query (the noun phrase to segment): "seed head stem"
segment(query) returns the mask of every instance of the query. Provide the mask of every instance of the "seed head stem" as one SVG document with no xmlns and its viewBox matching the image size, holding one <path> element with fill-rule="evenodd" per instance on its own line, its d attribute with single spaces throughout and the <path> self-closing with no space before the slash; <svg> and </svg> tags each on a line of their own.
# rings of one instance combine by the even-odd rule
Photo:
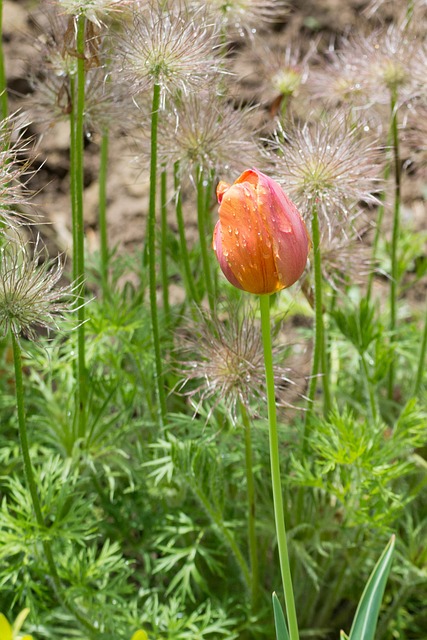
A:
<svg viewBox="0 0 427 640">
<path fill-rule="evenodd" d="M 10 332 L 12 342 L 15 376 L 15 388 L 21 449 L 24 465 L 24 470 L 26 479 L 30 493 L 36 519 L 37 523 L 41 530 L 47 529 L 43 516 L 35 479 L 30 455 L 25 413 L 24 400 L 24 391 L 22 369 L 22 358 L 19 338 L 15 335 L 13 329 Z M 89 633 L 92 638 L 99 635 L 99 631 L 94 628 L 84 615 L 74 608 L 74 606 L 64 601 L 61 595 L 62 587 L 49 540 L 45 538 L 42 542 L 43 549 L 56 594 L 59 600 L 75 617 L 78 621 Z"/>
<path fill-rule="evenodd" d="M 198 293 L 197 293 L 189 258 L 185 233 L 185 227 L 182 208 L 182 197 L 180 188 L 179 173 L 179 162 L 177 161 L 174 165 L 174 187 L 176 194 L 176 212 L 178 229 L 180 241 L 181 258 L 182 258 L 184 272 L 183 274 L 184 282 L 189 299 L 197 304 L 200 302 Z"/>
<path fill-rule="evenodd" d="M 0 39 L 0 116 L 3 121 L 6 117 L 7 119 L 8 111 L 7 81 L 6 78 L 4 62 L 4 54 L 3 50 L 2 39 Z M 0 0 L 0 37 L 2 36 L 3 18 L 3 0 Z"/>
<path fill-rule="evenodd" d="M 101 281 L 104 300 L 108 294 L 108 281 L 109 259 L 108 232 L 106 213 L 107 191 L 108 160 L 109 144 L 109 132 L 105 128 L 102 134 L 100 154 L 99 181 L 99 231 L 100 235 Z"/>
<path fill-rule="evenodd" d="M 397 90 L 393 89 L 391 96 L 391 108 L 392 126 L 395 186 L 394 193 L 394 207 L 392 237 L 391 248 L 391 269 L 390 292 L 390 340 L 392 344 L 396 338 L 397 304 L 397 294 L 399 274 L 398 265 L 398 257 L 397 252 L 400 233 L 400 213 L 401 191 L 401 173 L 399 147 Z M 395 372 L 394 358 L 392 358 L 390 364 L 388 382 L 388 398 L 392 401 L 394 388 Z"/>
<path fill-rule="evenodd" d="M 214 289 L 213 285 L 206 239 L 207 235 L 206 222 L 206 197 L 204 181 L 206 176 L 203 170 L 199 167 L 197 174 L 197 205 L 198 223 L 199 237 L 203 269 L 207 295 L 210 308 L 213 314 L 215 309 L 214 296 Z"/>
<path fill-rule="evenodd" d="M 256 522 L 255 515 L 256 504 L 255 497 L 255 486 L 253 470 L 252 437 L 251 439 L 251 425 L 246 407 L 243 402 L 240 402 L 240 412 L 245 434 L 245 466 L 247 490 L 248 516 L 248 541 L 251 571 L 251 588 L 252 610 L 256 610 L 259 597 L 259 578 L 258 549 L 255 522 Z"/>
<path fill-rule="evenodd" d="M 161 421 L 163 425 L 167 411 L 166 401 L 160 344 L 160 335 L 157 309 L 156 288 L 156 252 L 155 254 L 156 240 L 155 236 L 156 230 L 157 154 L 158 118 L 160 106 L 161 92 L 161 86 L 158 84 L 154 84 L 153 91 L 151 119 L 151 142 L 150 175 L 149 208 L 147 230 L 147 240 L 149 263 L 149 290 L 152 331 L 155 355 L 156 379 Z"/>
<path fill-rule="evenodd" d="M 78 343 L 77 349 L 78 353 L 78 402 L 77 406 L 78 416 L 78 429 L 79 437 L 84 437 L 86 429 L 86 408 L 87 394 L 85 352 L 85 316 L 84 293 L 85 268 L 84 245 L 83 183 L 84 179 L 83 153 L 84 149 L 84 116 L 85 94 L 85 59 L 84 55 L 85 45 L 85 15 L 80 15 L 77 19 L 77 39 L 76 43 L 77 53 L 77 91 L 74 122 L 75 127 L 74 142 L 75 148 L 73 158 L 75 164 L 74 173 L 75 221 L 75 233 L 76 249 L 75 253 L 76 265 L 76 279 L 79 287 L 76 302 L 78 317 L 77 339 Z"/>
<path fill-rule="evenodd" d="M 166 327 L 170 326 L 170 314 L 169 291 L 168 271 L 167 262 L 167 238 L 168 234 L 167 211 L 167 172 L 164 167 L 161 173 L 161 276 L 163 300 L 163 308 Z"/>
<path fill-rule="evenodd" d="M 274 378 L 271 335 L 270 320 L 270 301 L 268 295 L 260 295 L 261 320 L 267 394 L 269 429 L 270 456 L 272 483 L 276 530 L 283 587 L 284 592 L 289 634 L 290 640 L 299 640 L 299 636 L 289 559 L 286 535 L 280 473 L 279 444 L 278 436 Z"/>
</svg>

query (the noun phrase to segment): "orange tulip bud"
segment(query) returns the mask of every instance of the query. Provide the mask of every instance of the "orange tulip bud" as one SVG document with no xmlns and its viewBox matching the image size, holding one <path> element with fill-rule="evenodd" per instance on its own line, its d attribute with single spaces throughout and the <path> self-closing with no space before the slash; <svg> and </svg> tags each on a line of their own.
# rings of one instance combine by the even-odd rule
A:
<svg viewBox="0 0 427 640">
<path fill-rule="evenodd" d="M 297 209 L 276 182 L 256 169 L 246 170 L 231 186 L 221 181 L 217 188 L 219 206 L 219 220 L 214 229 L 213 247 L 224 275 L 235 286 L 253 294 L 270 294 L 292 285 L 298 280 L 304 271 L 311 243 L 305 224 Z"/>
</svg>

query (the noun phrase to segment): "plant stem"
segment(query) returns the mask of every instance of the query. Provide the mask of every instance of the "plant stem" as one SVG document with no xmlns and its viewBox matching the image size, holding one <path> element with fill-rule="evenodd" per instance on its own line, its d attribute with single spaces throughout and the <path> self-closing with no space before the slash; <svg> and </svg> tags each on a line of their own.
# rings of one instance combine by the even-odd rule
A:
<svg viewBox="0 0 427 640">
<path fill-rule="evenodd" d="M 421 346 L 419 359 L 417 373 L 414 388 L 413 396 L 418 396 L 421 386 L 423 378 L 427 346 L 427 308 L 426 311 L 426 316 L 424 322 L 424 326 L 422 342 Z"/>
<path fill-rule="evenodd" d="M 200 167 L 197 172 L 197 202 L 198 224 L 199 236 L 202 261 L 205 283 L 209 306 L 213 313 L 215 309 L 214 298 L 214 291 L 211 274 L 209 257 L 206 238 L 206 198 L 204 180 L 204 172 Z"/>
<path fill-rule="evenodd" d="M 323 314 L 322 287 L 321 257 L 320 246 L 320 235 L 317 206 L 314 204 L 312 219 L 312 234 L 314 261 L 315 306 L 315 328 L 311 377 L 308 394 L 308 406 L 305 418 L 304 443 L 308 435 L 312 415 L 314 408 L 314 402 L 318 380 L 318 374 L 326 372 L 325 334 Z M 324 396 L 324 414 L 327 415 L 330 409 L 330 405 L 329 376 L 323 375 L 322 380 Z"/>
<path fill-rule="evenodd" d="M 107 204 L 107 183 L 108 161 L 109 139 L 109 132 L 105 128 L 102 134 L 100 153 L 99 182 L 99 222 L 100 244 L 100 256 L 101 262 L 100 266 L 102 288 L 104 300 L 108 294 L 108 281 L 109 259 L 108 234 L 108 230 L 106 214 Z"/>
<path fill-rule="evenodd" d="M 7 118 L 8 112 L 8 107 L 7 84 L 5 71 L 4 58 L 4 53 L 2 44 L 2 40 L 3 10 L 3 0 L 0 0 L 0 115 L 1 119 Z"/>
<path fill-rule="evenodd" d="M 168 234 L 167 211 L 167 174 L 166 169 L 163 169 L 161 173 L 161 275 L 163 299 L 163 308 L 166 326 L 170 326 L 169 284 L 168 280 L 167 257 L 167 238 Z"/>
<path fill-rule="evenodd" d="M 78 434 L 80 438 L 84 438 L 86 427 L 86 411 L 87 393 L 85 355 L 85 316 L 84 293 L 85 269 L 84 244 L 83 188 L 84 176 L 83 154 L 84 148 L 84 115 L 85 93 L 85 59 L 84 55 L 85 43 L 85 17 L 82 15 L 77 17 L 77 34 L 76 38 L 77 58 L 77 92 L 74 117 L 74 150 L 72 157 L 74 168 L 72 175 L 74 179 L 75 216 L 75 234 L 74 238 L 76 242 L 75 253 L 76 264 L 75 269 L 76 280 L 78 284 L 78 289 L 76 299 L 76 304 L 78 320 L 77 334 L 78 348 L 78 362 L 77 366 L 78 384 Z"/>
<path fill-rule="evenodd" d="M 386 187 L 391 171 L 391 158 L 387 157 L 387 158 L 384 170 L 384 187 L 380 197 L 380 204 L 378 208 L 376 226 L 372 249 L 372 254 L 373 268 L 369 274 L 366 298 L 369 303 L 372 293 L 373 282 L 375 273 L 375 263 L 377 255 L 379 241 L 381 236 L 383 216 L 384 216 L 386 192 Z M 387 138 L 387 148 L 389 148 L 392 142 L 392 138 L 393 134 L 392 129 L 392 124 L 391 122 Z"/>
<path fill-rule="evenodd" d="M 287 543 L 281 487 L 280 466 L 275 394 L 270 321 L 269 295 L 260 295 L 260 302 L 262 333 L 267 393 L 269 428 L 270 458 L 275 522 L 281 571 L 285 600 L 289 634 L 290 640 L 299 640 L 299 636 L 289 559 Z"/>
<path fill-rule="evenodd" d="M 400 228 L 400 212 L 401 190 L 401 174 L 399 148 L 398 123 L 397 90 L 393 90 L 391 97 L 392 133 L 393 137 L 394 169 L 395 184 L 393 226 L 391 248 L 391 270 L 390 293 L 390 340 L 392 344 L 395 340 L 396 325 L 397 315 L 397 293 L 399 273 L 397 252 Z M 395 365 L 394 358 L 391 358 L 389 370 L 388 385 L 388 397 L 390 401 L 393 397 L 395 372 Z"/>
<path fill-rule="evenodd" d="M 178 229 L 180 241 L 180 248 L 184 271 L 183 275 L 184 283 L 188 297 L 197 304 L 199 303 L 199 298 L 194 281 L 193 275 L 191 269 L 185 233 L 185 227 L 182 208 L 182 198 L 180 186 L 179 171 L 179 162 L 176 162 L 174 166 L 174 187 L 176 195 L 176 212 Z"/>
<path fill-rule="evenodd" d="M 254 611 L 257 605 L 259 593 L 259 577 L 258 554 L 255 521 L 255 487 L 253 469 L 253 461 L 251 431 L 251 425 L 245 405 L 241 401 L 240 406 L 241 416 L 245 434 L 245 466 L 247 490 L 248 512 L 248 541 L 251 571 L 251 591 L 252 607 Z"/>
<path fill-rule="evenodd" d="M 160 344 L 160 335 L 157 308 L 156 289 L 156 255 L 155 251 L 156 245 L 156 210 L 157 164 L 157 151 L 158 117 L 160 105 L 161 89 L 160 85 L 155 84 L 153 90 L 151 121 L 151 143 L 150 176 L 149 206 L 147 232 L 147 240 L 149 263 L 149 293 L 153 341 L 155 354 L 156 380 L 159 404 L 160 416 L 162 424 L 164 424 L 167 411 L 166 401 Z"/>
<path fill-rule="evenodd" d="M 46 525 L 43 516 L 32 465 L 30 453 L 26 423 L 24 403 L 24 393 L 22 369 L 22 355 L 19 340 L 11 330 L 11 336 L 14 362 L 15 378 L 15 388 L 18 418 L 19 434 L 24 466 L 25 477 L 27 482 L 36 519 L 38 525 L 41 530 L 46 530 Z M 63 599 L 61 595 L 62 589 L 61 581 L 56 566 L 53 552 L 51 547 L 50 540 L 46 539 L 42 539 L 42 545 L 53 583 L 58 600 L 69 610 L 84 628 L 90 632 L 90 635 L 98 637 L 99 633 L 88 621 L 85 614 L 81 613 L 70 604 Z"/>
<path fill-rule="evenodd" d="M 375 394 L 369 379 L 369 373 L 365 355 L 364 353 L 360 353 L 360 358 L 367 396 L 368 396 L 369 402 L 370 411 L 372 420 L 376 424 L 378 416 L 377 406 L 375 398 Z"/>
</svg>

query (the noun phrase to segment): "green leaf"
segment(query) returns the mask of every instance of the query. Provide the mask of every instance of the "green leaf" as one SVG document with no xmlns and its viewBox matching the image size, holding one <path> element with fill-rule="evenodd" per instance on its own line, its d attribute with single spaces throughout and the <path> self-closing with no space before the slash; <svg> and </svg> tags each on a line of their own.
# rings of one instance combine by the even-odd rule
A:
<svg viewBox="0 0 427 640">
<path fill-rule="evenodd" d="M 349 638 L 346 633 L 342 630 L 340 632 L 340 640 L 349 640 Z"/>
<path fill-rule="evenodd" d="M 357 609 L 350 632 L 349 640 L 374 640 L 378 617 L 387 579 L 390 571 L 395 542 L 395 536 L 393 535 L 390 540 L 373 570 L 364 590 Z"/>
<path fill-rule="evenodd" d="M 281 605 L 279 600 L 275 592 L 273 592 L 272 596 L 274 615 L 276 631 L 276 636 L 277 640 L 290 640 L 288 631 L 285 619 Z"/>
</svg>

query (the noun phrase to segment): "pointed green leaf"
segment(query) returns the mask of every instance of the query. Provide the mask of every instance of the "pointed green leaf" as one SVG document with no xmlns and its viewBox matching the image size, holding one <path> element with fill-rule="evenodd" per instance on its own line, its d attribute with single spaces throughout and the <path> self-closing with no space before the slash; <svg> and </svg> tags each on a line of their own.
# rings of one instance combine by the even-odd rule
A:
<svg viewBox="0 0 427 640">
<path fill-rule="evenodd" d="M 272 596 L 274 615 L 276 632 L 276 636 L 277 640 L 290 640 L 288 631 L 285 619 L 281 605 L 279 600 L 275 592 L 273 592 Z"/>
<path fill-rule="evenodd" d="M 342 630 L 340 632 L 340 640 L 349 640 L 349 638 L 346 633 Z"/>
<path fill-rule="evenodd" d="M 393 535 L 374 568 L 362 594 L 349 635 L 349 640 L 374 640 L 378 617 L 387 579 L 390 571 L 395 542 L 395 536 Z"/>
</svg>

